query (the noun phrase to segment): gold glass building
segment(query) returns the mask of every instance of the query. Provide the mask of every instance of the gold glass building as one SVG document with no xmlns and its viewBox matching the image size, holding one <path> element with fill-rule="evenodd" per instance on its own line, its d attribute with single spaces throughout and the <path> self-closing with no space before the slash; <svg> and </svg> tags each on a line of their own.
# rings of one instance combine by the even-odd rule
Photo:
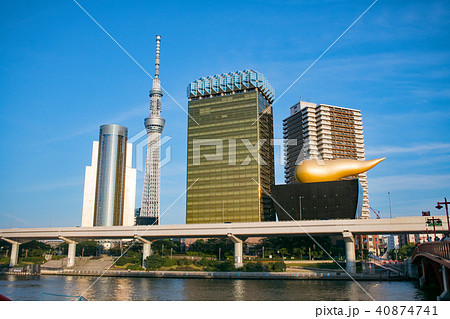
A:
<svg viewBox="0 0 450 319">
<path fill-rule="evenodd" d="M 189 109 L 188 131 L 187 204 L 186 223 L 195 223 L 260 222 L 258 221 L 276 220 L 272 202 L 264 190 L 270 194 L 274 179 L 273 129 L 272 104 L 274 96 L 273 89 L 262 74 L 251 70 L 245 70 L 226 74 L 204 77 L 190 83 L 188 87 Z"/>
</svg>

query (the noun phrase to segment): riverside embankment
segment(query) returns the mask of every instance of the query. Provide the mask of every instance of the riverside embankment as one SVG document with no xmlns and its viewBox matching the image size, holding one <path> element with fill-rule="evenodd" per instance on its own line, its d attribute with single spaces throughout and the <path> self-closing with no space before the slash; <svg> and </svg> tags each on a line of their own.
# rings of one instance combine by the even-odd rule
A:
<svg viewBox="0 0 450 319">
<path fill-rule="evenodd" d="M 65 267 L 66 260 L 52 260 L 38 267 L 24 267 L 10 268 L 0 274 L 29 275 L 84 276 L 96 277 L 98 276 L 111 277 L 130 277 L 204 279 L 233 279 L 294 280 L 352 280 L 354 279 L 366 281 L 397 281 L 416 280 L 417 276 L 411 275 L 406 268 L 402 270 L 389 265 L 379 265 L 372 263 L 361 263 L 361 271 L 350 275 L 341 269 L 337 268 L 332 261 L 286 261 L 286 271 L 279 272 L 275 271 L 207 271 L 196 269 L 184 269 L 134 270 L 112 267 L 115 258 L 108 256 L 104 256 L 100 258 L 86 257 L 78 257 L 75 266 L 69 268 Z"/>
<path fill-rule="evenodd" d="M 75 276 L 132 277 L 163 278 L 205 279 L 239 279 L 296 280 L 347 280 L 370 281 L 402 281 L 413 280 L 405 276 L 397 275 L 385 271 L 372 274 L 357 273 L 350 276 L 344 272 L 336 271 L 326 271 L 304 270 L 281 272 L 241 272 L 237 271 L 227 272 L 186 271 L 143 271 L 121 270 L 96 271 L 63 269 L 55 270 L 44 270 L 40 271 L 40 275 Z M 10 274 L 27 276 L 31 274 L 23 272 L 8 271 L 1 274 Z"/>
</svg>

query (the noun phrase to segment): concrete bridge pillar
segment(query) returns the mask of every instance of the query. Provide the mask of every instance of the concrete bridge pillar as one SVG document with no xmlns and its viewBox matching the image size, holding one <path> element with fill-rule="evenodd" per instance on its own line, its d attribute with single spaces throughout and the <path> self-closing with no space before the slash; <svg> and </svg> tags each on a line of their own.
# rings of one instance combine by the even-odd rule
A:
<svg viewBox="0 0 450 319">
<path fill-rule="evenodd" d="M 423 256 L 421 259 L 421 269 L 422 275 L 419 279 L 419 284 L 421 288 L 424 286 L 426 279 L 426 275 L 425 262 Z"/>
<path fill-rule="evenodd" d="M 444 265 L 441 265 L 442 278 L 444 287 L 444 291 L 442 292 L 440 296 L 437 297 L 437 300 L 440 301 L 446 300 L 450 300 L 450 294 L 449 290 L 447 273 L 446 268 Z"/>
<path fill-rule="evenodd" d="M 16 266 L 18 262 L 19 246 L 22 243 L 13 240 L 2 237 L 3 240 L 11 244 L 12 245 L 11 249 L 10 258 L 10 262 L 9 266 L 12 267 Z"/>
<path fill-rule="evenodd" d="M 346 265 L 346 271 L 351 274 L 356 272 L 356 264 L 355 247 L 355 243 L 354 238 L 352 233 L 348 231 L 343 231 L 343 236 L 345 243 Z"/>
<path fill-rule="evenodd" d="M 68 252 L 67 267 L 73 267 L 75 264 L 76 250 L 76 246 L 77 242 L 73 240 L 60 236 L 59 235 L 59 239 L 63 240 L 64 242 L 68 243 Z"/>
<path fill-rule="evenodd" d="M 234 255 L 235 267 L 238 268 L 244 267 L 243 266 L 243 240 L 229 233 L 227 236 L 229 237 L 234 244 L 235 252 L 234 250 Z"/>
<path fill-rule="evenodd" d="M 68 254 L 67 267 L 71 267 L 75 265 L 76 251 L 76 243 L 69 243 L 68 246 Z"/>
<path fill-rule="evenodd" d="M 146 239 L 136 235 L 135 234 L 134 238 L 143 244 L 143 254 L 142 263 L 142 267 L 145 268 L 145 262 L 146 258 L 152 255 L 152 250 L 151 248 L 152 242 Z"/>
</svg>

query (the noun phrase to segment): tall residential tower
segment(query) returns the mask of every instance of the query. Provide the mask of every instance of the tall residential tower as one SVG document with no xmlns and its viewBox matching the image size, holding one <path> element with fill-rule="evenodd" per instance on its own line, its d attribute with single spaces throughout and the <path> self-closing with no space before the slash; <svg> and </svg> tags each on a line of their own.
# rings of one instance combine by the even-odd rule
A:
<svg viewBox="0 0 450 319">
<path fill-rule="evenodd" d="M 186 223 L 193 223 L 260 222 L 258 221 L 276 220 L 272 202 L 266 192 L 271 193 L 271 188 L 274 183 L 274 156 L 272 143 L 273 133 L 272 104 L 274 97 L 274 90 L 261 73 L 251 70 L 245 70 L 226 74 L 203 77 L 189 84 L 187 92 L 189 100 L 187 180 L 187 210 Z"/>
<path fill-rule="evenodd" d="M 283 121 L 283 133 L 285 141 L 285 183 L 296 183 L 294 175 L 295 168 L 297 164 L 306 159 L 313 158 L 328 160 L 343 158 L 361 160 L 365 160 L 365 153 L 361 111 L 343 107 L 299 101 L 300 102 L 291 107 L 290 112 L 290 116 Z M 366 172 L 357 176 L 363 189 L 363 201 L 361 218 L 369 218 L 369 201 Z"/>
<path fill-rule="evenodd" d="M 146 163 L 144 184 L 140 214 L 140 218 L 148 218 L 148 224 L 159 224 L 160 210 L 160 146 L 161 134 L 164 128 L 165 121 L 161 116 L 161 97 L 163 96 L 160 83 L 159 72 L 159 59 L 161 35 L 156 36 L 156 50 L 155 73 L 150 94 L 151 101 L 150 104 L 150 116 L 145 119 L 145 125 L 148 135 L 148 141 Z"/>
</svg>

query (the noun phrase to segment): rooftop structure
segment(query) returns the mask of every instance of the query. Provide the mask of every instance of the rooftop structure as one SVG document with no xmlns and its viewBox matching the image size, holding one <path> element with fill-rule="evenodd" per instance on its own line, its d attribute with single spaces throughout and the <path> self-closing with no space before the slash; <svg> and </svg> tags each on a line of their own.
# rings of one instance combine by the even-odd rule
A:
<svg viewBox="0 0 450 319">
<path fill-rule="evenodd" d="M 244 71 L 239 71 L 221 74 L 212 76 L 202 77 L 190 83 L 187 88 L 187 97 L 191 99 L 221 95 L 224 93 L 233 93 L 253 88 L 259 88 L 259 90 L 270 103 L 272 103 L 274 99 L 274 90 L 265 77 L 259 72 L 251 70 L 242 70 Z"/>
</svg>

